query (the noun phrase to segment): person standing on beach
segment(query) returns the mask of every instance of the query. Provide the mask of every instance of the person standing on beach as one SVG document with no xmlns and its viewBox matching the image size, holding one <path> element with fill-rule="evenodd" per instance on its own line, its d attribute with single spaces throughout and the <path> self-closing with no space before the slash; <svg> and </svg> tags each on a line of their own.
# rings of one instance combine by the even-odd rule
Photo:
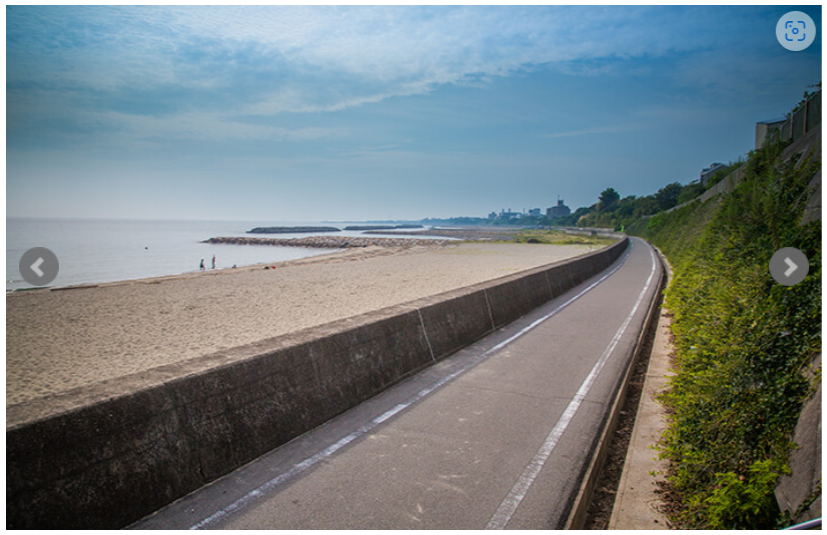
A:
<svg viewBox="0 0 827 535">
<path fill-rule="evenodd" d="M 217 256 L 213 255 L 212 260 L 212 269 L 215 269 L 216 265 L 216 257 Z"/>
<path fill-rule="evenodd" d="M 201 258 L 200 265 L 200 270 L 204 270 L 205 268 L 204 264 L 204 260 L 202 259 Z"/>
</svg>

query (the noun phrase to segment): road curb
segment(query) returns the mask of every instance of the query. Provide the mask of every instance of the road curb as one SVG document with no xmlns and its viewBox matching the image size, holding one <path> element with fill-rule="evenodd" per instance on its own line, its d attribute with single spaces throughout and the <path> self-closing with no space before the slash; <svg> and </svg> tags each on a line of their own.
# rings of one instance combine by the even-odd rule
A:
<svg viewBox="0 0 827 535">
<path fill-rule="evenodd" d="M 662 256 L 658 249 L 658 258 L 663 268 L 658 283 L 658 290 L 650 303 L 643 329 L 637 339 L 633 356 L 629 363 L 625 374 L 619 386 L 610 410 L 608 419 L 600 436 L 568 518 L 564 529 L 584 529 L 587 511 L 590 503 L 603 465 L 607 455 L 611 438 L 617 427 L 621 409 L 625 401 L 631 376 L 635 367 L 643 351 L 647 337 L 654 338 L 658 323 L 660 307 L 663 299 L 663 290 L 666 286 L 667 278 Z"/>
</svg>

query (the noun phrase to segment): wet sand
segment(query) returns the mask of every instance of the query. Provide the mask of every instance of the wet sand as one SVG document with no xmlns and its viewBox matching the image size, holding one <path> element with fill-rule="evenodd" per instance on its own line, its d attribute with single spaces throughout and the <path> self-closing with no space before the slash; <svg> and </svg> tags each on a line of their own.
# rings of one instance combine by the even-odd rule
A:
<svg viewBox="0 0 827 535">
<path fill-rule="evenodd" d="M 37 291 L 7 294 L 6 368 L 7 406 L 143 370 L 199 356 L 497 278 L 588 252 L 596 247 L 489 243 L 463 243 L 454 245 L 400 249 L 372 247 L 276 264 L 276 270 L 251 267 L 100 285 L 96 287 L 56 291 Z"/>
</svg>

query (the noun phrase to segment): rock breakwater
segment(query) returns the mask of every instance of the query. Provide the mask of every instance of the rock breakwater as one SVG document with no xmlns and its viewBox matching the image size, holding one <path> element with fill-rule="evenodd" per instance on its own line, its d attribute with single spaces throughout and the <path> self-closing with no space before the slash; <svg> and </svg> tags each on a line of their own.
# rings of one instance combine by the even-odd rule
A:
<svg viewBox="0 0 827 535">
<path fill-rule="evenodd" d="M 483 227 L 481 228 L 456 228 L 434 229 L 407 231 L 399 231 L 394 233 L 398 235 L 419 236 L 439 236 L 465 240 L 490 241 L 512 241 L 524 229 L 514 228 L 497 228 Z M 375 234 L 380 233 L 375 231 L 366 231 L 365 234 Z"/>
<path fill-rule="evenodd" d="M 204 241 L 204 243 L 240 245 L 264 245 L 313 248 L 328 248 L 339 249 L 372 247 L 370 246 L 408 248 L 416 246 L 444 246 L 457 241 L 436 239 L 391 238 L 358 237 L 336 236 L 314 236 L 299 238 L 263 238 L 241 237 L 215 237 Z"/>
<path fill-rule="evenodd" d="M 378 225 L 356 226 L 348 226 L 343 230 L 350 231 L 368 231 L 389 230 L 412 229 L 421 229 L 425 228 L 421 225 L 407 224 L 401 225 Z"/>
<path fill-rule="evenodd" d="M 341 229 L 333 227 L 256 227 L 246 232 L 249 234 L 278 234 L 301 233 L 332 232 L 340 232 Z"/>
</svg>

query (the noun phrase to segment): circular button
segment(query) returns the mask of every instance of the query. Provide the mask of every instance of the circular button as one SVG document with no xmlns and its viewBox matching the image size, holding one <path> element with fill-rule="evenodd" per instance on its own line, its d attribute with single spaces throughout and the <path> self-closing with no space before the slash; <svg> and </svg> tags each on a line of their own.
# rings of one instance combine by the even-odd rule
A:
<svg viewBox="0 0 827 535">
<path fill-rule="evenodd" d="M 59 269 L 59 262 L 56 255 L 48 249 L 43 247 L 35 247 L 25 252 L 22 256 L 19 263 L 19 270 L 21 275 L 25 281 L 34 286 L 45 286 L 52 282 L 57 276 Z"/>
<path fill-rule="evenodd" d="M 787 247 L 777 251 L 772 257 L 769 264 L 769 270 L 771 275 L 776 282 L 784 286 L 791 286 L 802 282 L 808 273 L 809 269 L 809 262 L 805 254 L 797 248 Z"/>
<path fill-rule="evenodd" d="M 791 11 L 782 16 L 777 23 L 776 32 L 777 39 L 782 46 L 791 51 L 801 51 L 809 47 L 815 39 L 817 30 L 814 22 L 811 17 L 804 13 L 799 11 Z"/>
</svg>

